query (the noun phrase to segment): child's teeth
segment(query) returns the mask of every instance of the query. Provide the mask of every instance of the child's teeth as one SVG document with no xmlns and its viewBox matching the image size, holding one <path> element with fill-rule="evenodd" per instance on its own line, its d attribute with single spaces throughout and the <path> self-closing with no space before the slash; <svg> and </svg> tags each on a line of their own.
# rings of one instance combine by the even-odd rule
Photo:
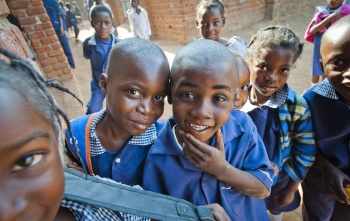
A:
<svg viewBox="0 0 350 221">
<path fill-rule="evenodd" d="M 196 130 L 203 130 L 208 128 L 208 126 L 201 126 L 193 124 L 191 124 L 191 128 L 192 127 Z"/>
</svg>

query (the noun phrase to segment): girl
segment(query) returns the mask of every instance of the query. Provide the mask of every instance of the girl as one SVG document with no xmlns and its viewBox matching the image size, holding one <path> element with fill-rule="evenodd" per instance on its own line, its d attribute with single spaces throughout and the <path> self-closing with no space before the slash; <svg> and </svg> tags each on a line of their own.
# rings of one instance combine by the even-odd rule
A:
<svg viewBox="0 0 350 221">
<path fill-rule="evenodd" d="M 319 61 L 321 58 L 320 53 L 320 49 L 321 39 L 324 32 L 328 28 L 341 17 L 350 14 L 350 6 L 343 4 L 344 0 L 327 0 L 327 5 L 317 6 L 316 11 L 312 20 L 308 26 L 305 35 L 305 40 L 310 41 L 308 42 L 314 43 L 313 55 L 312 66 L 312 70 L 311 85 L 313 86 L 319 82 L 320 77 L 322 77 L 322 81 L 325 77 L 323 71 L 320 66 Z"/>
<path fill-rule="evenodd" d="M 87 110 L 86 114 L 89 114 L 100 111 L 102 109 L 105 96 L 100 89 L 99 84 L 101 74 L 105 72 L 108 60 L 108 56 L 110 51 L 114 44 L 115 44 L 119 41 L 117 37 L 110 33 L 113 25 L 112 15 L 109 9 L 103 5 L 96 5 L 91 11 L 91 25 L 94 29 L 96 33 L 90 37 L 86 39 L 83 43 L 83 54 L 86 59 L 90 59 L 91 63 L 92 74 L 91 87 L 91 97 L 87 105 Z"/>
<path fill-rule="evenodd" d="M 303 46 L 298 37 L 290 28 L 278 25 L 261 29 L 251 40 L 248 47 L 248 62 L 250 69 L 251 76 L 250 77 L 252 85 L 249 89 L 249 97 L 248 101 L 242 110 L 248 112 L 255 124 L 260 135 L 264 142 L 268 156 L 275 168 L 275 176 L 270 196 L 265 201 L 267 208 L 271 214 L 277 216 L 270 219 L 274 220 L 281 220 L 282 216 L 281 212 L 294 210 L 299 206 L 300 200 L 300 196 L 297 190 L 299 185 L 303 180 L 309 168 L 314 161 L 316 149 L 315 149 L 310 110 L 305 100 L 286 84 L 290 71 L 293 67 L 295 62 L 302 52 Z"/>
<path fill-rule="evenodd" d="M 243 37 L 234 36 L 230 39 L 220 37 L 220 33 L 222 28 L 225 24 L 224 10 L 224 6 L 221 0 L 201 0 L 197 7 L 196 12 L 196 24 L 198 29 L 200 29 L 202 37 L 206 39 L 213 40 L 223 44 L 230 49 L 238 52 L 240 55 L 245 56 L 247 49 L 247 42 Z"/>
<path fill-rule="evenodd" d="M 238 73 L 239 77 L 238 87 L 236 92 L 234 104 L 233 109 L 236 110 L 240 110 L 244 105 L 247 101 L 248 97 L 248 90 L 250 83 L 250 73 L 248 65 L 245 59 L 240 55 L 236 52 L 231 50 L 236 56 L 237 60 Z"/>
</svg>

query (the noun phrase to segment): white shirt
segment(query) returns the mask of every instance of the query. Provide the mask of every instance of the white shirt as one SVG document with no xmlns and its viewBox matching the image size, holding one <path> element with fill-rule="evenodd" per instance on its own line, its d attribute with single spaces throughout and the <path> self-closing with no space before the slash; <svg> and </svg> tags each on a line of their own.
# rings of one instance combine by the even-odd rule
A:
<svg viewBox="0 0 350 221">
<path fill-rule="evenodd" d="M 132 8 L 132 9 L 128 11 L 128 18 L 130 25 L 130 29 L 133 36 L 134 37 L 142 38 L 148 40 L 151 34 L 150 24 L 148 19 L 148 15 L 146 11 L 146 10 L 139 6 L 138 9 L 140 9 L 140 14 L 137 14 L 136 9 Z"/>
</svg>

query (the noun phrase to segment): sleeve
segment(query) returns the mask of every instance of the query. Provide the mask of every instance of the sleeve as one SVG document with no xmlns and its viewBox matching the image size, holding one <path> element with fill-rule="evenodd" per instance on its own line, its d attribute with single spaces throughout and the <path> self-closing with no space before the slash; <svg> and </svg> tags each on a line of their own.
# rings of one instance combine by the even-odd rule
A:
<svg viewBox="0 0 350 221">
<path fill-rule="evenodd" d="M 91 38 L 88 38 L 84 40 L 83 45 L 83 54 L 84 58 L 89 59 L 91 59 L 91 51 L 89 46 L 88 45 L 89 39 Z"/>
<path fill-rule="evenodd" d="M 128 18 L 130 26 L 130 30 L 133 37 L 137 37 L 135 31 L 134 22 L 131 16 L 131 12 L 128 13 Z"/>
<path fill-rule="evenodd" d="M 313 43 L 315 38 L 315 34 L 312 34 L 311 35 L 310 30 L 316 23 L 317 25 L 320 15 L 320 13 L 316 10 L 315 14 L 314 14 L 313 18 L 307 27 L 304 37 L 305 40 L 311 43 Z M 320 30 L 320 32 L 325 31 L 325 27 L 324 29 Z"/>
<path fill-rule="evenodd" d="M 250 173 L 259 179 L 268 189 L 270 192 L 273 181 L 272 177 L 273 179 L 274 170 L 271 164 L 267 155 L 265 147 L 262 140 L 258 134 L 256 127 L 249 117 L 249 122 L 251 129 L 252 127 L 251 133 L 246 137 L 250 140 L 248 142 L 244 142 L 245 145 L 248 145 L 248 147 L 244 160 L 242 169 L 247 172 Z"/>
<path fill-rule="evenodd" d="M 149 24 L 148 14 L 146 10 L 144 10 L 145 14 L 145 18 L 147 26 L 147 32 L 148 36 L 151 36 L 152 32 L 151 34 L 150 22 Z"/>
<path fill-rule="evenodd" d="M 52 1 L 53 3 L 54 8 L 57 14 L 58 15 L 62 15 L 62 12 L 57 1 Z"/>
<path fill-rule="evenodd" d="M 315 160 L 316 150 L 314 135 L 313 126 L 310 109 L 306 101 L 301 96 L 297 95 L 297 100 L 299 100 L 296 105 L 296 111 L 300 110 L 304 110 L 303 112 L 297 113 L 293 116 L 296 118 L 293 131 L 288 133 L 292 133 L 291 144 L 292 145 L 291 154 L 289 159 L 283 166 L 283 168 L 294 181 L 301 183 L 305 176 L 309 168 L 311 167 Z"/>
</svg>

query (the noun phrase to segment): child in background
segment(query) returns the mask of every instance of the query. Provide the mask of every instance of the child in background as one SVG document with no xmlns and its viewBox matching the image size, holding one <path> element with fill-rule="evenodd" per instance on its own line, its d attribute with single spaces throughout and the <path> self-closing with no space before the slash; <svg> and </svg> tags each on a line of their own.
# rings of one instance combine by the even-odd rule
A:
<svg viewBox="0 0 350 221">
<path fill-rule="evenodd" d="M 257 130 L 263 140 L 269 158 L 275 169 L 275 173 L 274 182 L 271 191 L 271 195 L 265 199 L 266 206 L 270 213 L 271 220 L 282 220 L 282 212 L 291 211 L 297 208 L 300 203 L 300 195 L 298 191 L 298 186 L 303 180 L 310 166 L 313 164 L 316 152 L 311 116 L 307 102 L 293 90 L 286 83 L 292 68 L 297 59 L 301 54 L 303 49 L 303 45 L 296 34 L 288 27 L 276 25 L 259 30 L 256 35 L 252 37 L 248 49 L 248 63 L 250 67 L 250 77 L 252 85 L 249 89 L 249 97 L 248 101 L 242 110 L 248 113 L 257 127 Z"/>
<path fill-rule="evenodd" d="M 218 203 L 223 207 L 231 220 L 269 220 L 263 200 L 256 198 L 264 198 L 268 196 L 272 180 L 273 169 L 267 157 L 265 149 L 253 123 L 245 113 L 238 111 L 231 112 L 238 83 L 237 60 L 232 52 L 216 41 L 202 39 L 204 40 L 192 42 L 181 49 L 176 56 L 172 65 L 170 80 L 171 96 L 167 98 L 172 107 L 174 116 L 170 118 L 153 145 L 147 157 L 144 170 L 143 185 L 145 189 L 183 199 L 198 205 L 204 205 Z"/>
<path fill-rule="evenodd" d="M 71 28 L 73 25 L 75 36 L 75 40 L 78 41 L 79 30 L 78 23 L 77 19 L 75 15 L 71 10 L 71 6 L 69 2 L 68 1 L 65 5 L 67 9 L 66 14 L 66 15 L 67 20 L 68 28 Z"/>
<path fill-rule="evenodd" d="M 312 68 L 311 87 L 319 82 L 320 77 L 322 77 L 322 81 L 325 77 L 324 74 L 320 66 L 319 62 L 321 58 L 320 53 L 320 47 L 321 39 L 323 34 L 326 30 L 328 28 L 335 22 L 340 18 L 346 15 L 350 14 L 350 6 L 346 5 L 347 4 L 342 4 L 344 0 L 327 0 L 327 3 L 328 4 L 316 7 L 316 11 L 313 18 L 306 31 L 305 36 L 305 40 L 310 41 L 308 42 L 314 43 L 313 56 L 312 64 Z"/>
<path fill-rule="evenodd" d="M 91 97 L 87 105 L 87 115 L 96 112 L 100 111 L 103 107 L 103 103 L 105 96 L 100 89 L 99 84 L 101 74 L 105 73 L 108 60 L 109 53 L 113 46 L 115 44 L 120 40 L 112 34 L 110 34 L 112 26 L 112 17 L 109 9 L 102 5 L 97 5 L 92 9 L 91 14 L 91 25 L 95 30 L 96 33 L 90 37 L 84 40 L 83 45 L 83 54 L 86 59 L 90 59 L 92 72 L 91 89 Z"/>
<path fill-rule="evenodd" d="M 76 1 L 73 1 L 72 4 L 72 11 L 75 16 L 76 16 L 78 23 L 82 25 L 83 26 L 81 15 L 81 10 L 77 4 Z"/>
<path fill-rule="evenodd" d="M 130 30 L 133 37 L 142 38 L 148 40 L 150 40 L 149 39 L 151 35 L 151 30 L 149 21 L 147 11 L 139 5 L 139 0 L 130 0 L 130 4 L 132 8 L 128 10 L 127 15 L 128 13 L 128 18 L 130 26 Z"/>
<path fill-rule="evenodd" d="M 231 50 L 236 56 L 237 60 L 237 66 L 238 70 L 239 82 L 237 90 L 235 97 L 235 100 L 233 108 L 235 110 L 239 110 L 244 106 L 248 99 L 248 90 L 250 83 L 250 74 L 249 67 L 246 61 L 240 54 L 236 52 Z"/>
<path fill-rule="evenodd" d="M 70 123 L 79 148 L 79 152 L 83 159 L 84 165 L 90 174 L 109 178 L 128 185 L 141 185 L 143 165 L 148 152 L 164 122 L 158 120 L 163 113 L 164 103 L 169 76 L 169 64 L 164 52 L 156 45 L 144 39 L 128 38 L 118 43 L 112 48 L 107 67 L 107 72 L 102 74 L 99 82 L 102 93 L 106 95 L 107 107 L 98 113 L 80 117 Z M 79 163 L 69 132 L 66 132 L 69 149 L 73 155 L 73 161 Z M 96 6 L 93 10 L 103 7 L 107 10 L 104 6 Z M 109 35 L 107 29 L 105 34 Z"/>
<path fill-rule="evenodd" d="M 240 55 L 245 56 L 247 49 L 247 42 L 243 37 L 234 36 L 230 39 L 220 37 L 221 30 L 225 23 L 224 11 L 224 6 L 221 0 L 201 0 L 197 6 L 196 13 L 196 24 L 198 29 L 200 29 L 202 37 L 205 39 L 213 40 L 221 43 L 233 51 L 237 51 Z"/>
<path fill-rule="evenodd" d="M 310 89 L 303 95 L 311 108 L 317 148 L 316 163 L 310 169 L 302 185 L 303 189 L 303 220 L 350 220 L 350 200 L 348 195 L 344 192 L 344 187 L 350 187 L 350 157 L 349 153 L 350 145 L 350 60 L 350 14 L 337 22 L 328 29 L 323 36 L 320 49 L 322 60 L 322 67 L 327 78 L 319 84 Z"/>
</svg>

